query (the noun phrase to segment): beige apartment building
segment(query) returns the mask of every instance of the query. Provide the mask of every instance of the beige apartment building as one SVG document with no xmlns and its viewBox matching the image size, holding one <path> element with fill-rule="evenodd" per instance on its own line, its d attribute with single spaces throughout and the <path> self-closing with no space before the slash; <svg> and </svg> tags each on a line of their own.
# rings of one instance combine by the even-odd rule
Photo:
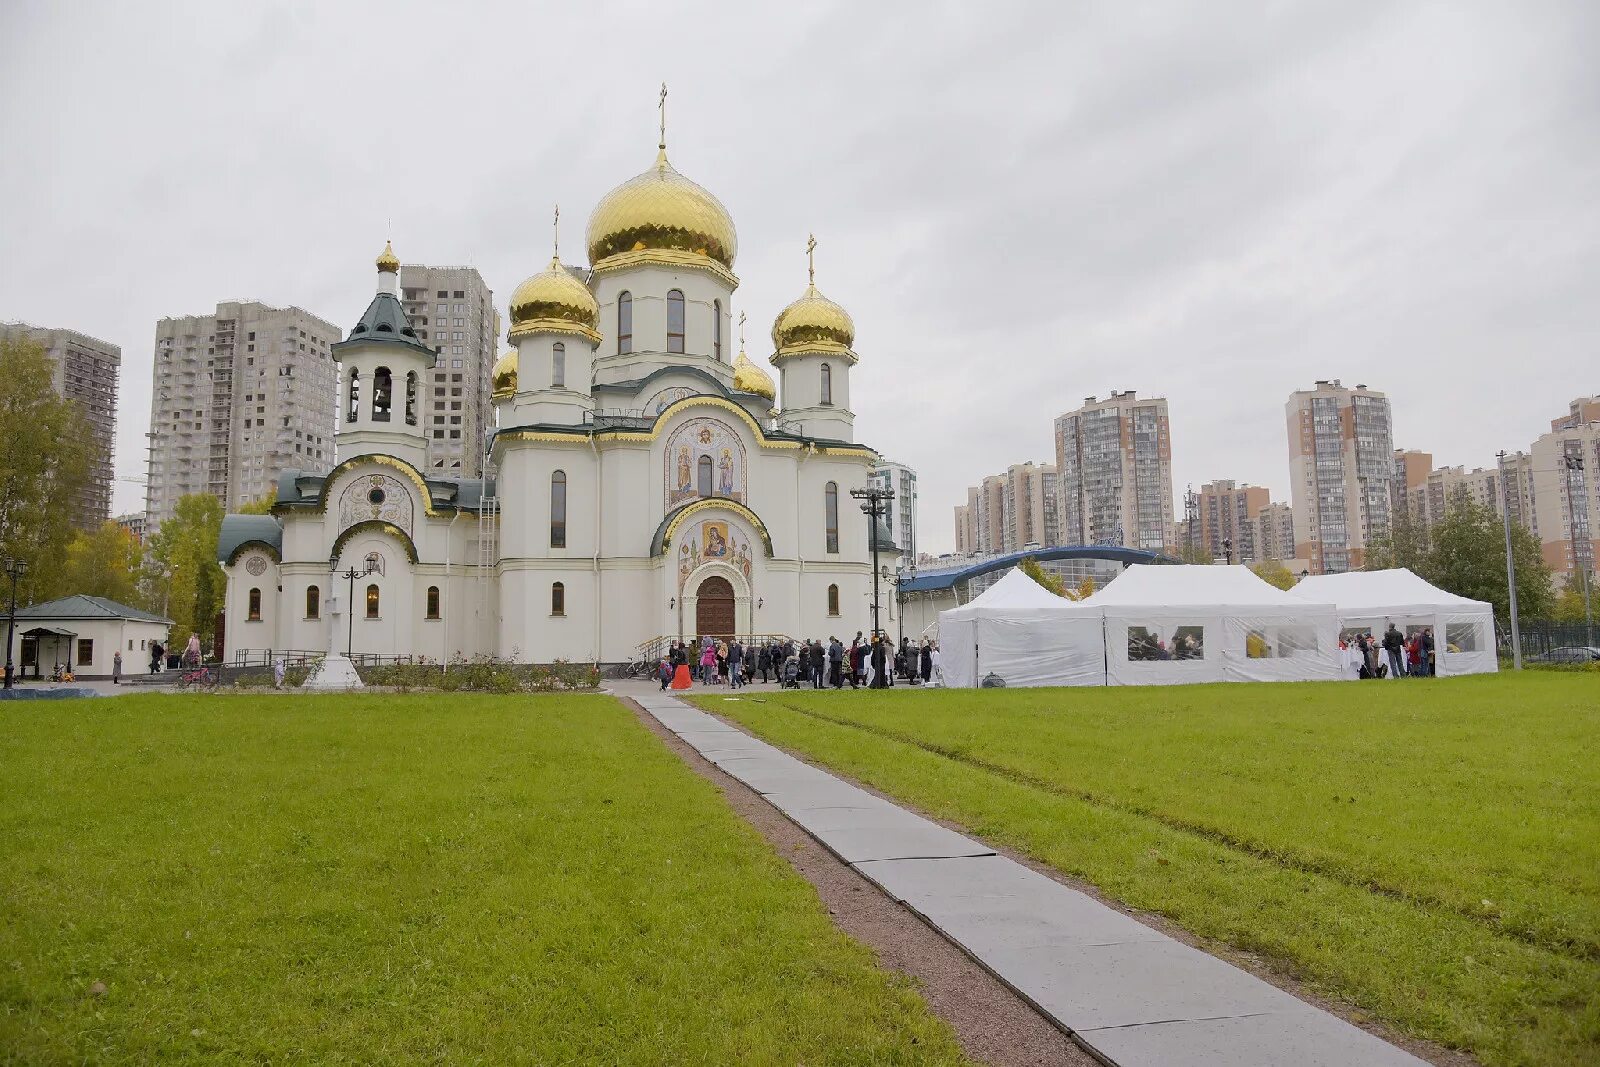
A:
<svg viewBox="0 0 1600 1067">
<path fill-rule="evenodd" d="M 109 517 L 111 506 L 120 361 L 120 347 L 70 329 L 40 327 L 20 322 L 0 324 L 0 340 L 27 340 L 42 346 L 52 367 L 52 385 L 57 394 L 73 402 L 87 422 L 95 450 L 88 483 L 73 502 L 73 522 L 79 529 L 94 530 Z"/>
<path fill-rule="evenodd" d="M 1296 557 L 1294 513 L 1290 503 L 1273 502 L 1262 507 L 1256 521 L 1256 547 L 1259 560 L 1275 560 L 1282 561 L 1297 573 L 1308 566 L 1308 562 Z"/>
<path fill-rule="evenodd" d="M 1112 393 L 1104 402 L 1088 396 L 1080 408 L 1056 418 L 1054 426 L 1060 487 L 1061 536 L 1067 544 L 1114 544 L 1159 551 L 1175 543 L 1170 431 L 1167 401 L 1163 398 L 1139 398 L 1133 390 Z"/>
<path fill-rule="evenodd" d="M 419 338 L 432 347 L 438 358 L 436 366 L 429 374 L 421 409 L 427 447 L 426 466 L 429 472 L 471 478 L 482 477 L 488 434 L 494 424 L 491 396 L 500 320 L 494 307 L 493 294 L 475 268 L 403 264 L 400 271 L 399 287 L 405 312 Z"/>
<path fill-rule="evenodd" d="M 994 554 L 1019 551 L 1031 545 L 1048 546 L 1062 544 L 1057 493 L 1057 474 L 1055 466 L 1030 462 L 1010 466 L 1004 473 L 984 478 L 980 485 L 968 488 L 968 504 L 955 508 L 956 550 L 959 555 Z"/>
<path fill-rule="evenodd" d="M 1311 573 L 1335 573 L 1362 568 L 1366 542 L 1373 532 L 1387 530 L 1391 521 L 1391 486 L 1396 476 L 1390 405 L 1386 395 L 1358 384 L 1353 390 L 1334 380 L 1316 382 L 1314 388 L 1293 392 L 1286 405 L 1291 491 L 1295 522 L 1296 557 L 1307 559 Z"/>
<path fill-rule="evenodd" d="M 330 346 L 343 336 L 336 326 L 297 307 L 277 308 L 253 301 L 219 302 L 213 314 L 160 319 L 156 330 L 148 452 L 147 527 L 152 534 L 174 511 L 182 495 L 206 493 L 217 497 L 230 512 L 275 491 L 279 474 L 286 470 L 323 470 L 332 463 L 332 436 L 337 414 L 336 372 Z"/>
<path fill-rule="evenodd" d="M 1232 480 L 1219 480 L 1202 485 L 1197 497 L 1198 510 L 1192 527 L 1188 532 L 1200 546 L 1214 558 L 1238 563 L 1247 563 L 1276 557 L 1261 554 L 1259 517 L 1270 502 L 1270 491 L 1264 487 L 1237 484 Z"/>
<path fill-rule="evenodd" d="M 1540 436 L 1531 447 L 1528 465 L 1532 484 L 1533 531 L 1542 544 L 1543 557 L 1559 584 L 1575 587 L 1580 570 L 1594 576 L 1600 515 L 1600 491 L 1596 484 L 1600 466 L 1600 397 L 1585 397 L 1572 400 L 1567 415 L 1552 421 L 1550 432 Z"/>
</svg>

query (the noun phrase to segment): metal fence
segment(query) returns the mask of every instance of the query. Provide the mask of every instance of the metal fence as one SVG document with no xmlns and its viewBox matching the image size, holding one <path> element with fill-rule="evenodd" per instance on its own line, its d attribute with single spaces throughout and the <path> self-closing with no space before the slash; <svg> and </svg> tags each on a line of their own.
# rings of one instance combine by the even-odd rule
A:
<svg viewBox="0 0 1600 1067">
<path fill-rule="evenodd" d="M 1600 627 L 1591 628 L 1584 622 L 1560 622 L 1549 620 L 1520 619 L 1519 624 L 1522 652 L 1525 657 L 1545 654 L 1555 648 L 1577 646 L 1595 646 L 1596 633 Z M 1496 625 L 1498 644 L 1502 653 L 1509 656 L 1511 651 L 1511 638 L 1509 627 L 1503 626 L 1497 621 Z"/>
</svg>

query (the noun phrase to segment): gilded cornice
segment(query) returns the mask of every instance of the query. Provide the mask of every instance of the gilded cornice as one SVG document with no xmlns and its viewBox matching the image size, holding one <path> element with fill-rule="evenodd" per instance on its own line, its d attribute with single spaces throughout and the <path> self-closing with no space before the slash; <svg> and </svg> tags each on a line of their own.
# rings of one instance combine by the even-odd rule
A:
<svg viewBox="0 0 1600 1067">
<path fill-rule="evenodd" d="M 341 532 L 335 540 L 330 551 L 330 563 L 336 565 L 345 545 L 356 536 L 370 533 L 388 535 L 400 542 L 405 551 L 410 562 L 416 564 L 419 560 L 418 552 L 412 539 L 403 529 L 392 523 L 381 520 L 371 519 L 356 523 Z"/>
<path fill-rule="evenodd" d="M 679 269 L 701 270 L 714 276 L 733 289 L 739 285 L 739 280 L 733 272 L 715 260 L 698 253 L 668 248 L 639 248 L 616 253 L 600 260 L 593 265 L 592 274 L 596 276 L 637 267 L 653 265 Z"/>
<path fill-rule="evenodd" d="M 680 506 L 664 518 L 652 540 L 651 553 L 653 557 L 662 555 L 683 523 L 698 514 L 713 510 L 730 511 L 740 516 L 752 525 L 762 542 L 766 558 L 773 558 L 774 551 L 770 534 L 762 520 L 747 506 L 730 498 L 705 498 Z"/>
<path fill-rule="evenodd" d="M 338 464 L 325 476 L 318 500 L 315 505 L 316 510 L 326 513 L 330 488 L 338 477 L 348 469 L 366 463 L 387 467 L 409 478 L 419 491 L 424 512 L 430 517 L 443 517 L 445 513 L 434 508 L 430 492 L 423 476 L 415 467 L 396 457 L 377 454 L 366 454 L 350 458 Z"/>
<path fill-rule="evenodd" d="M 837 342 L 817 340 L 787 345 L 773 353 L 769 358 L 770 364 L 777 365 L 785 359 L 808 355 L 822 355 L 843 358 L 853 365 L 859 362 L 859 356 L 851 349 Z"/>
<path fill-rule="evenodd" d="M 565 320 L 545 317 L 525 320 L 512 326 L 508 334 L 508 340 L 513 342 L 522 337 L 540 333 L 550 333 L 565 334 L 581 337 L 597 345 L 602 339 L 601 332 L 586 325 Z"/>
</svg>

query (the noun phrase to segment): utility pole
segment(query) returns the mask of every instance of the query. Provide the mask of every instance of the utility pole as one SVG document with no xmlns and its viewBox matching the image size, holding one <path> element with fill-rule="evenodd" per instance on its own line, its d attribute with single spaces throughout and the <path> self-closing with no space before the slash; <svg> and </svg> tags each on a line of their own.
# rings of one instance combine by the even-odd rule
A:
<svg viewBox="0 0 1600 1067">
<path fill-rule="evenodd" d="M 879 554 L 878 540 L 876 536 L 879 520 L 884 511 L 884 503 L 893 496 L 892 490 L 886 490 L 875 484 L 866 488 L 850 490 L 850 495 L 861 502 L 861 510 L 869 516 L 869 542 L 871 550 L 873 581 L 873 634 L 882 637 L 880 621 Z"/>
<path fill-rule="evenodd" d="M 1507 576 L 1508 580 L 1509 610 L 1514 667 L 1519 672 L 1522 668 L 1522 654 L 1518 616 L 1516 577 L 1514 563 L 1509 491 L 1506 484 L 1504 462 L 1506 454 L 1503 449 L 1497 454 L 1501 490 Z"/>
<path fill-rule="evenodd" d="M 1586 644 L 1594 646 L 1593 620 L 1590 597 L 1589 568 L 1588 564 L 1592 562 L 1592 552 L 1587 534 L 1587 521 L 1584 542 L 1588 550 L 1583 555 L 1590 558 L 1586 560 L 1579 557 L 1578 500 L 1585 500 L 1585 515 L 1587 520 L 1587 489 L 1584 457 L 1580 454 L 1563 456 L 1566 469 L 1569 520 L 1569 532 L 1574 570 L 1581 578 L 1586 628 Z M 1580 483 L 1575 491 L 1573 483 L 1574 472 L 1580 474 Z"/>
</svg>

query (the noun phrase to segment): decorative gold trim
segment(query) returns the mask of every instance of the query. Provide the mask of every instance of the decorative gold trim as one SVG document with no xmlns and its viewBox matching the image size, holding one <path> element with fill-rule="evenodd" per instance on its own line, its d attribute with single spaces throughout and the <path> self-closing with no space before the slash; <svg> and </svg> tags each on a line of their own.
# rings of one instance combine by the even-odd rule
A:
<svg viewBox="0 0 1600 1067">
<path fill-rule="evenodd" d="M 419 563 L 419 553 L 412 538 L 401 528 L 387 521 L 368 519 L 353 524 L 340 533 L 334 542 L 330 551 L 330 560 L 336 563 L 345 545 L 357 535 L 372 533 L 391 536 L 400 542 L 412 564 Z"/>
<path fill-rule="evenodd" d="M 552 432 L 538 431 L 514 430 L 495 434 L 495 441 L 523 441 L 545 443 L 584 444 L 589 439 L 589 435 L 580 433 L 566 434 Z"/>
<path fill-rule="evenodd" d="M 541 332 L 567 334 L 582 337 L 597 345 L 602 339 L 602 334 L 593 328 L 565 320 L 549 318 L 535 318 L 516 323 L 508 333 L 508 340 L 513 342 L 522 337 Z"/>
<path fill-rule="evenodd" d="M 593 265 L 591 274 L 596 275 L 648 265 L 701 270 L 713 275 L 733 289 L 738 287 L 739 279 L 733 272 L 719 262 L 702 254 L 674 249 L 640 248 L 616 253 L 600 260 Z"/>
<path fill-rule="evenodd" d="M 785 359 L 808 355 L 821 355 L 846 359 L 852 366 L 858 363 L 860 358 L 853 350 L 834 342 L 807 342 L 785 347 L 774 352 L 769 358 L 770 364 L 777 365 Z"/>
<path fill-rule="evenodd" d="M 391 468 L 407 476 L 418 489 L 425 514 L 430 517 L 443 517 L 444 513 L 433 507 L 431 496 L 422 474 L 410 464 L 396 457 L 377 454 L 366 454 L 350 458 L 338 464 L 325 476 L 316 508 L 326 514 L 330 488 L 339 475 L 347 469 L 362 463 L 370 463 Z"/>
<path fill-rule="evenodd" d="M 661 534 L 659 555 L 665 555 L 667 546 L 672 544 L 675 534 L 682 524 L 694 515 L 708 510 L 721 509 L 730 510 L 742 517 L 752 525 L 763 542 L 767 558 L 773 558 L 774 550 L 770 533 L 760 518 L 747 506 L 730 498 L 705 498 L 680 508 L 667 523 Z"/>
<path fill-rule="evenodd" d="M 243 541 L 233 549 L 224 565 L 230 567 L 235 565 L 239 557 L 246 549 L 257 548 L 265 551 L 270 554 L 275 565 L 283 566 L 283 562 L 280 549 L 263 540 L 253 538 Z"/>
</svg>

